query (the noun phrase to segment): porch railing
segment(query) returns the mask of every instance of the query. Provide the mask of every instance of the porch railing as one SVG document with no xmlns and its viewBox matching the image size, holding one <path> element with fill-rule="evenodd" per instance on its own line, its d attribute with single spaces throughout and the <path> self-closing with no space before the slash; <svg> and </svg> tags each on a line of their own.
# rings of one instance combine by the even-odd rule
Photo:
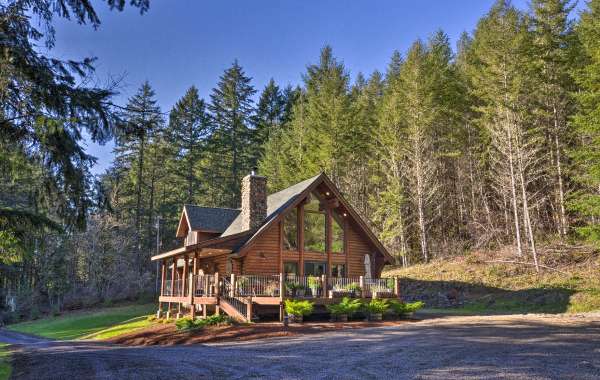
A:
<svg viewBox="0 0 600 380">
<path fill-rule="evenodd" d="M 183 287 L 183 283 L 182 279 L 176 280 L 174 282 L 169 279 L 168 278 L 165 282 L 164 287 L 163 296 L 179 297 L 184 296 Z"/>
<path fill-rule="evenodd" d="M 243 296 L 263 296 L 280 297 L 280 275 L 241 275 L 236 277 L 236 295 Z"/>
<path fill-rule="evenodd" d="M 193 280 L 195 283 L 194 292 L 194 296 L 199 297 L 211 297 L 215 295 L 217 286 L 214 275 L 196 275 Z"/>
<path fill-rule="evenodd" d="M 376 292 L 386 294 L 392 294 L 394 291 L 394 279 L 390 278 L 386 279 L 382 279 L 364 278 L 363 295 L 365 297 L 373 297 Z"/>
<path fill-rule="evenodd" d="M 325 289 L 323 277 L 311 276 L 299 276 L 291 274 L 287 274 L 285 277 L 285 282 L 286 296 L 290 297 L 309 298 L 323 297 L 325 294 Z"/>
<path fill-rule="evenodd" d="M 352 297 L 359 297 L 370 298 L 375 296 L 386 297 L 395 295 L 399 289 L 394 278 L 380 279 L 375 279 L 360 277 L 351 277 L 299 276 L 292 274 L 283 275 L 284 284 L 282 288 L 280 282 L 280 275 L 244 275 L 234 276 L 234 283 L 228 278 L 223 278 L 218 285 L 216 281 L 217 275 L 196 275 L 191 278 L 192 283 L 184 285 L 184 279 L 173 281 L 166 279 L 163 290 L 162 295 L 173 297 L 188 297 L 193 283 L 194 297 L 213 297 L 217 295 L 217 290 L 220 290 L 219 294 L 235 297 L 281 297 L 280 292 L 283 287 L 283 297 L 302 298 L 340 297 L 346 294 Z"/>
<path fill-rule="evenodd" d="M 331 277 L 328 282 L 329 290 L 339 291 L 348 290 L 352 290 L 360 287 L 360 277 Z"/>
</svg>

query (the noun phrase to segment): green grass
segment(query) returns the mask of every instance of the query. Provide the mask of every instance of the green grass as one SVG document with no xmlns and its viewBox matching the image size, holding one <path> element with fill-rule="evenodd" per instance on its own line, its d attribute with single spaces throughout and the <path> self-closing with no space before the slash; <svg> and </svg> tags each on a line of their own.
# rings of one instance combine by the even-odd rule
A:
<svg viewBox="0 0 600 380">
<path fill-rule="evenodd" d="M 8 329 L 19 332 L 55 339 L 80 339 L 84 338 L 105 339 L 138 328 L 144 327 L 145 317 L 153 312 L 156 308 L 156 304 L 145 304 L 143 305 L 134 305 L 108 308 L 91 311 L 70 313 L 62 316 L 48 318 L 15 324 L 8 326 Z M 95 337 L 96 333 L 100 337 Z"/>
<path fill-rule="evenodd" d="M 0 380 L 7 380 L 10 376 L 12 371 L 11 366 L 9 361 L 10 353 L 7 349 L 8 345 L 0 342 Z"/>
<path fill-rule="evenodd" d="M 143 328 L 147 327 L 155 323 L 147 320 L 147 316 L 140 316 L 142 317 L 133 318 L 124 322 L 100 331 L 81 337 L 81 339 L 104 340 L 110 338 L 124 334 Z"/>
<path fill-rule="evenodd" d="M 415 297 L 434 301 L 428 304 L 428 309 L 419 312 L 425 314 L 429 313 L 453 315 L 512 314 L 523 313 L 576 313 L 600 310 L 600 255 L 595 252 L 579 251 L 572 249 L 563 253 L 549 253 L 541 256 L 544 264 L 559 269 L 559 271 L 543 270 L 537 274 L 532 266 L 485 262 L 495 258 L 492 252 L 472 253 L 462 256 L 435 260 L 430 263 L 414 265 L 408 268 L 388 267 L 382 276 L 398 276 L 404 284 L 405 292 Z M 460 307 L 456 307 L 440 309 L 435 307 L 435 301 L 440 294 L 446 294 L 453 288 L 459 289 L 464 304 Z"/>
</svg>

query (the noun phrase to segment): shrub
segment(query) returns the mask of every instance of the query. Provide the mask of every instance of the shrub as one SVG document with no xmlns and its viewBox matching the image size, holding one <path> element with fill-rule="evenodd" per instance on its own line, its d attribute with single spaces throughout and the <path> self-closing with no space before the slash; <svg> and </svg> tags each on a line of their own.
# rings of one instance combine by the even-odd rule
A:
<svg viewBox="0 0 600 380">
<path fill-rule="evenodd" d="M 185 331 L 203 328 L 203 327 L 208 326 L 229 325 L 232 321 L 228 316 L 222 315 L 215 315 L 207 317 L 206 319 L 193 320 L 188 317 L 181 318 L 176 321 L 176 326 L 177 330 Z"/>
<path fill-rule="evenodd" d="M 177 331 L 178 330 L 188 330 L 194 327 L 194 322 L 191 318 L 187 317 L 186 317 L 178 319 L 175 323 Z"/>
<path fill-rule="evenodd" d="M 398 301 L 393 301 L 390 305 L 395 314 L 400 315 L 398 316 L 403 315 L 414 312 L 424 307 L 424 302 L 420 301 L 418 301 L 410 303 L 405 303 Z"/>
<path fill-rule="evenodd" d="M 307 284 L 309 288 L 317 288 L 319 287 L 321 282 L 319 277 L 311 276 L 307 278 Z"/>
<path fill-rule="evenodd" d="M 362 290 L 359 284 L 358 284 L 354 282 L 352 283 L 351 283 L 346 286 L 346 290 L 353 292 L 359 292 Z"/>
<path fill-rule="evenodd" d="M 156 315 L 150 315 L 145 319 L 149 322 L 153 322 L 157 321 L 158 317 L 157 319 Z"/>
<path fill-rule="evenodd" d="M 305 300 L 285 300 L 285 310 L 288 315 L 301 316 L 305 316 L 310 315 L 313 311 L 314 306 L 312 302 Z"/>
<path fill-rule="evenodd" d="M 389 307 L 388 301 L 384 299 L 373 299 L 367 304 L 365 304 L 365 308 L 369 314 L 383 314 Z"/>
<path fill-rule="evenodd" d="M 347 297 L 345 297 L 337 304 L 328 305 L 327 308 L 333 315 L 347 315 L 350 317 L 361 308 L 362 305 L 360 301 L 356 299 L 353 300 Z"/>
</svg>

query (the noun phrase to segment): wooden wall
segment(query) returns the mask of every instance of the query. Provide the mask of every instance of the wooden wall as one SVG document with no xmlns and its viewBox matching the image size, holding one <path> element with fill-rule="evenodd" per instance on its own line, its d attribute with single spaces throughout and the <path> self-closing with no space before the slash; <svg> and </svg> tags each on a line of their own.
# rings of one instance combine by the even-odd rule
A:
<svg viewBox="0 0 600 380">
<path fill-rule="evenodd" d="M 278 274 L 284 270 L 280 266 L 279 253 L 280 251 L 279 228 L 278 224 L 273 224 L 253 245 L 246 255 L 243 257 L 242 266 L 242 274 L 250 274 L 259 275 Z M 349 223 L 347 243 L 350 254 L 348 258 L 343 254 L 332 253 L 332 264 L 346 264 L 347 276 L 352 277 L 365 275 L 364 264 L 364 255 L 374 252 L 370 245 L 351 223 Z M 327 262 L 327 253 L 322 253 L 304 252 L 304 261 L 316 261 Z M 282 251 L 283 257 L 283 262 L 299 262 L 299 253 L 296 251 Z M 375 270 L 374 276 L 378 278 L 380 274 Z"/>
</svg>

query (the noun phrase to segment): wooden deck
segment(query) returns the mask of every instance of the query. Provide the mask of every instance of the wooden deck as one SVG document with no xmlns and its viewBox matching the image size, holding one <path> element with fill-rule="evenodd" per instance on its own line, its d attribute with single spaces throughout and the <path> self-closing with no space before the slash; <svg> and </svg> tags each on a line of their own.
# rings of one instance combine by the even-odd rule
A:
<svg viewBox="0 0 600 380">
<path fill-rule="evenodd" d="M 181 308 L 188 308 L 191 316 L 195 317 L 197 305 L 201 305 L 200 309 L 206 314 L 207 306 L 215 306 L 215 313 L 223 311 L 237 320 L 252 321 L 261 306 L 278 306 L 281 320 L 284 314 L 283 306 L 286 299 L 308 300 L 316 305 L 327 305 L 339 302 L 344 297 L 348 296 L 367 302 L 373 298 L 400 298 L 398 279 L 366 279 L 361 276 L 354 278 L 330 278 L 309 276 L 305 277 L 280 275 L 258 276 L 248 275 L 220 277 L 217 272 L 215 275 L 192 276 L 186 281 L 166 281 L 167 286 L 162 287 L 162 294 L 159 298 L 159 314 L 162 313 L 162 305 L 166 304 L 169 312 L 175 304 L 178 311 L 177 315 L 181 315 Z"/>
</svg>

